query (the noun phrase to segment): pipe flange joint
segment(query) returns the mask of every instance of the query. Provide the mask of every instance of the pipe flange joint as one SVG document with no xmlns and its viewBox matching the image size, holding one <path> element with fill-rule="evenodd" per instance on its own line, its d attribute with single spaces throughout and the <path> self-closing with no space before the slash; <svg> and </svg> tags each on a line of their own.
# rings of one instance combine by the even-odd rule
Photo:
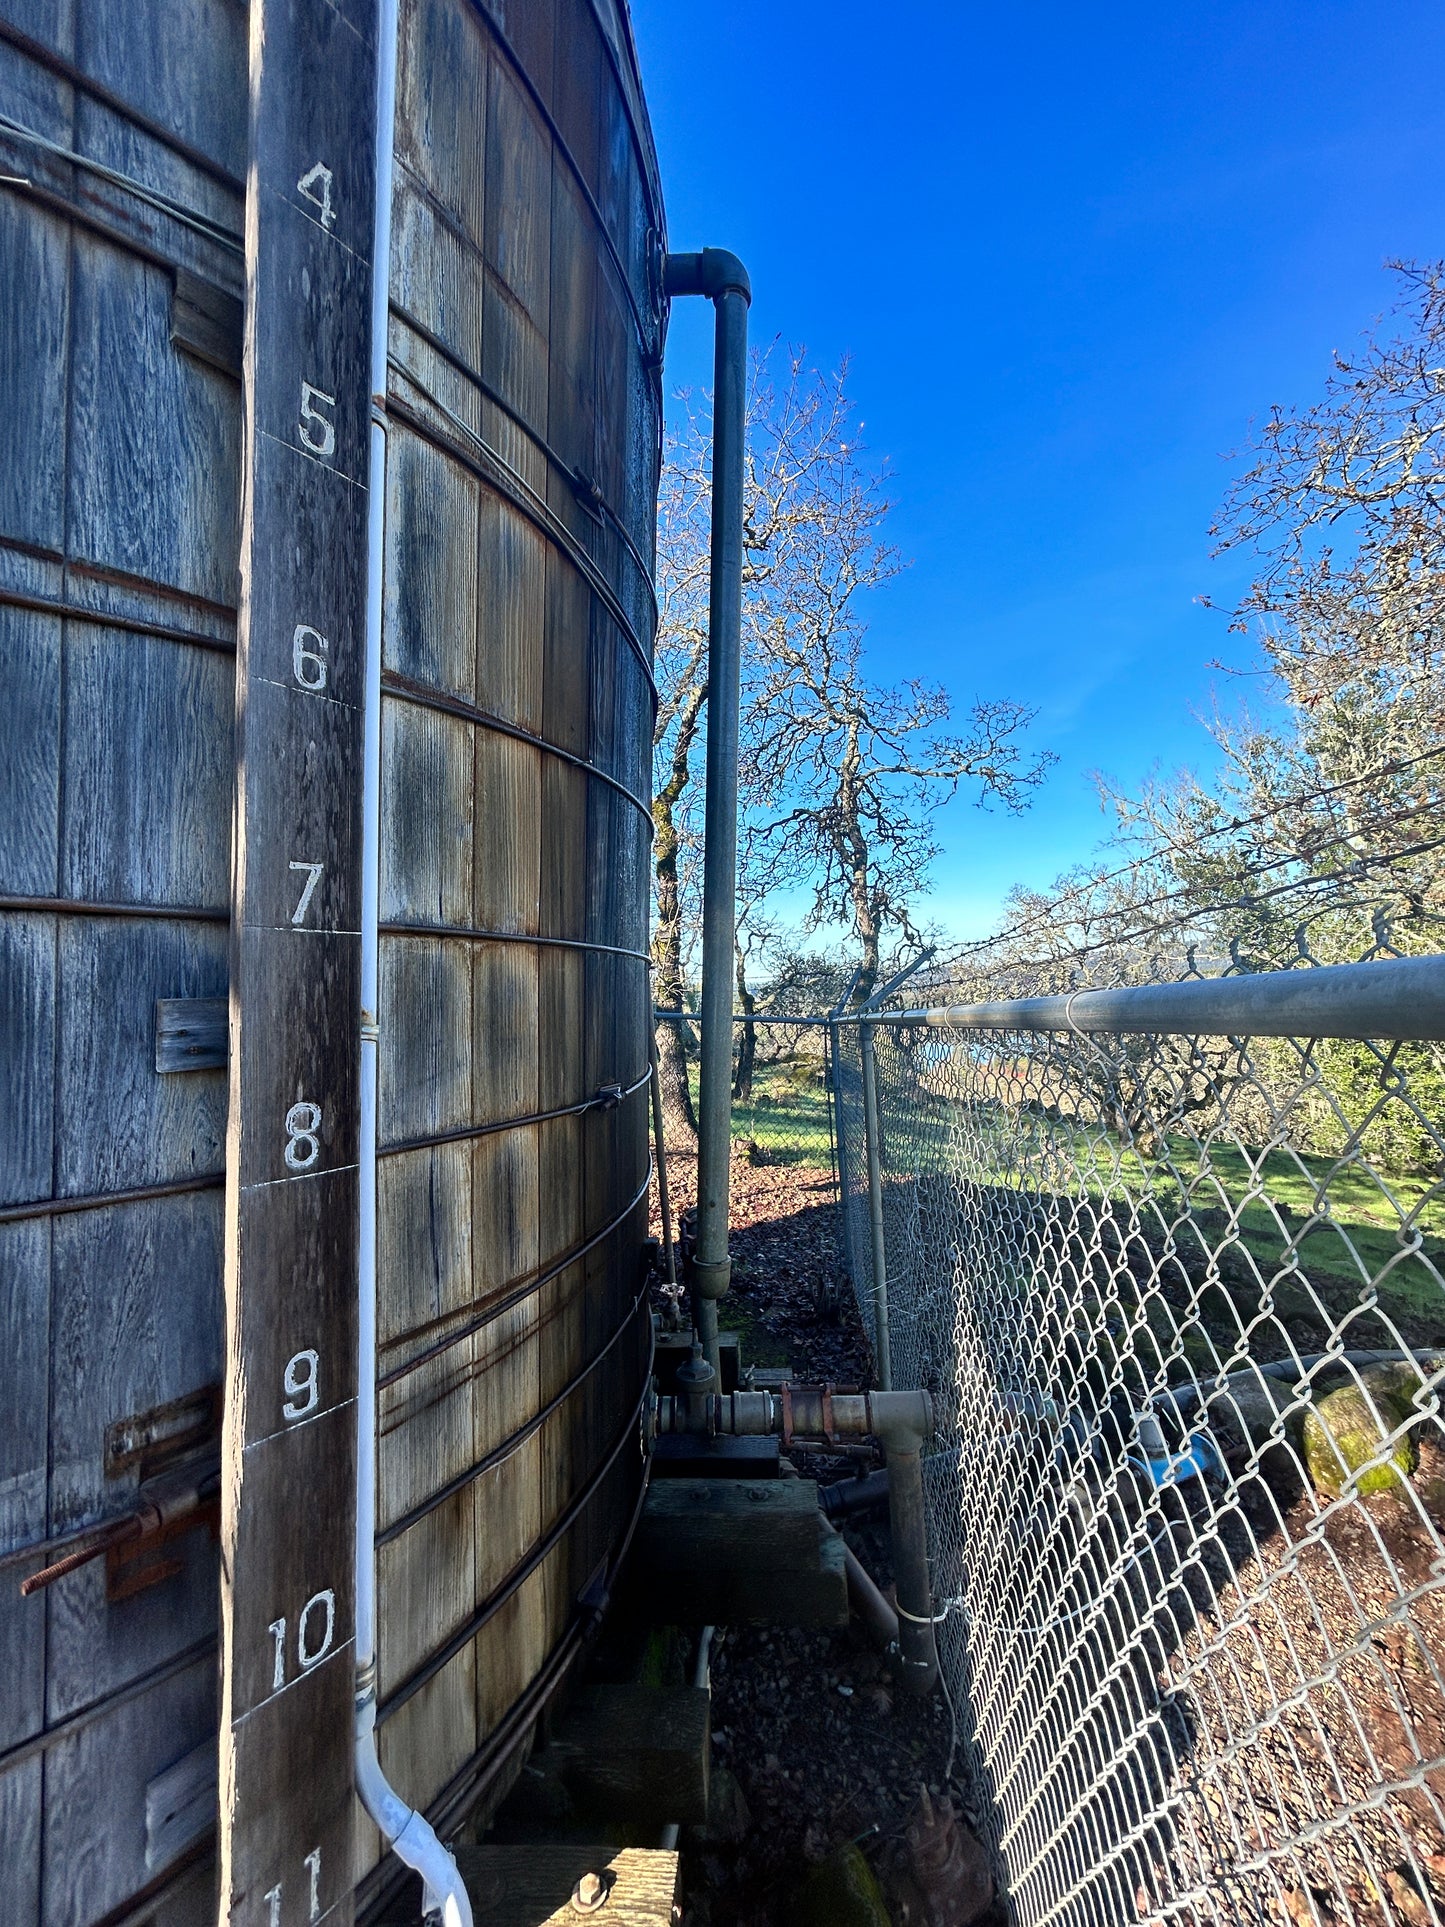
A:
<svg viewBox="0 0 1445 1927">
<path fill-rule="evenodd" d="M 718 1300 L 726 1295 L 730 1287 L 731 1265 L 730 1256 L 720 1260 L 708 1261 L 694 1259 L 692 1269 L 692 1279 L 695 1291 L 699 1297 L 708 1300 Z"/>
</svg>

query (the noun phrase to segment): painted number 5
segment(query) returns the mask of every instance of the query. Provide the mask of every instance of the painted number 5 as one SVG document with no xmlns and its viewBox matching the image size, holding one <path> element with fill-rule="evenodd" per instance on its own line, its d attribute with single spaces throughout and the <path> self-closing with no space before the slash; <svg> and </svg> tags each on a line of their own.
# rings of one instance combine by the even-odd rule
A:
<svg viewBox="0 0 1445 1927">
<path fill-rule="evenodd" d="M 302 446 L 310 452 L 324 458 L 333 457 L 335 450 L 335 427 L 331 416 L 326 411 L 335 408 L 335 397 L 308 382 L 302 381 L 301 392 L 298 436 Z"/>
</svg>

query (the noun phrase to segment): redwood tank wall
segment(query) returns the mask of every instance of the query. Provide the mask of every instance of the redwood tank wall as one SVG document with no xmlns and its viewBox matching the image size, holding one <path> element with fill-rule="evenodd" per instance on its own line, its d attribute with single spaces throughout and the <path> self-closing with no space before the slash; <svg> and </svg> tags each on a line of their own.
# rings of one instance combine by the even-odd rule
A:
<svg viewBox="0 0 1445 1927">
<path fill-rule="evenodd" d="M 606 1586 L 642 1486 L 638 1417 L 651 1344 L 638 1267 L 645 1226 L 653 527 L 659 454 L 662 217 L 622 0 L 403 0 L 397 90 L 386 516 L 381 890 L 379 1676 L 381 1762 L 400 1792 L 448 1824 L 495 1785 Z M 240 999 L 235 867 L 241 518 L 257 389 L 241 385 L 247 262 L 248 9 L 235 0 L 0 0 L 0 114 L 38 139 L 0 127 L 0 981 L 0 1557 L 127 1510 L 155 1473 L 213 1466 L 242 1324 L 226 1327 L 228 1103 L 260 1033 L 241 1029 L 241 1065 L 157 1070 L 157 1001 Z M 0 1563 L 0 1912 L 17 1926 L 86 1927 L 114 1919 L 183 1927 L 215 1919 L 220 1576 L 215 1510 L 138 1561 L 95 1561 L 24 1601 L 17 1582 L 44 1554 Z M 378 1836 L 356 1809 L 349 1908 L 361 1916 L 383 1888 Z M 240 1485 L 253 1533 L 303 1546 L 308 1520 Z M 326 1015 L 329 1062 L 355 1063 L 350 1010 Z M 359 807 L 359 755 L 338 764 L 338 812 Z M 343 25 L 375 31 L 372 6 L 339 0 Z M 329 1765 L 349 1772 L 349 1731 L 326 1732 Z M 252 309 L 248 341 L 278 319 Z"/>
</svg>

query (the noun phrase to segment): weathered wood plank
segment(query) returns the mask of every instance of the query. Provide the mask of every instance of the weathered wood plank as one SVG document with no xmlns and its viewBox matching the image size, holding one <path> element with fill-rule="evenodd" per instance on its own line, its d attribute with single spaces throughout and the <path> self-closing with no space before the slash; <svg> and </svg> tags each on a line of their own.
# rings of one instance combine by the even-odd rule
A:
<svg viewBox="0 0 1445 1927">
<path fill-rule="evenodd" d="M 159 1074 L 182 1073 L 226 1067 L 229 1049 L 229 1006 L 225 998 L 199 999 L 163 998 L 156 1001 L 155 1066 Z"/>
<path fill-rule="evenodd" d="M 580 1805 L 591 1814 L 642 1825 L 703 1824 L 708 1806 L 711 1695 L 706 1687 L 671 1689 L 623 1684 L 583 1688 L 569 1708 L 538 1766 L 560 1773 Z"/>
<path fill-rule="evenodd" d="M 154 1059 L 154 1005 L 160 997 L 200 998 L 225 994 L 228 981 L 226 930 L 219 925 L 61 916 L 55 920 L 58 969 L 57 1190 L 60 1195 L 88 1195 L 223 1170 L 227 1079 L 221 1070 L 183 1078 L 158 1077 Z"/>
<path fill-rule="evenodd" d="M 57 618 L 30 611 L 0 607 L 0 684 L 6 695 L 6 755 L 0 759 L 0 892 L 43 896 L 57 894 L 60 779 L 61 624 Z"/>
<path fill-rule="evenodd" d="M 0 303 L 0 533 L 56 551 L 63 547 L 67 448 L 66 370 L 70 316 L 69 285 L 70 250 L 68 224 L 16 195 L 0 194 L 0 288 L 8 291 Z M 21 103 L 11 104 L 7 94 L 6 109 L 14 114 Z"/>
<path fill-rule="evenodd" d="M 389 435 L 385 634 L 385 667 L 429 687 L 469 701 L 475 692 L 475 631 L 478 618 L 478 528 L 482 487 L 474 476 L 400 424 Z M 485 576 L 488 601 L 497 591 Z"/>
<path fill-rule="evenodd" d="M 471 726 L 459 719 L 388 698 L 383 702 L 381 912 L 383 921 L 442 923 L 453 927 L 472 927 L 474 757 Z"/>
<path fill-rule="evenodd" d="M 527 1846 L 459 1847 L 456 1857 L 478 1917 L 493 1927 L 571 1927 L 579 1915 L 571 1900 L 579 1881 L 589 1874 L 600 1874 L 607 1887 L 606 1918 L 620 1927 L 672 1927 L 679 1874 L 679 1856 L 672 1850 L 544 1843 Z"/>
<path fill-rule="evenodd" d="M 351 1919 L 353 1875 L 352 1705 L 354 1680 L 355 1252 L 360 1026 L 360 711 L 364 610 L 373 144 L 365 106 L 374 98 L 374 48 L 347 14 L 317 0 L 257 0 L 251 9 L 251 206 L 244 395 L 249 463 L 238 655 L 238 852 L 233 918 L 227 1294 L 229 1334 L 222 1523 L 224 1558 L 220 1872 L 223 1916 L 234 1927 Z"/>
<path fill-rule="evenodd" d="M 74 554 L 124 573 L 163 582 L 209 602 L 235 603 L 240 463 L 239 428 L 233 383 L 212 368 L 175 352 L 170 342 L 170 275 L 77 230 L 73 243 L 71 453 L 68 481 L 68 540 Z"/>
<path fill-rule="evenodd" d="M 58 1533 L 119 1510 L 134 1499 L 140 1468 L 135 1464 L 106 1471 L 104 1444 L 108 1427 L 213 1385 L 221 1375 L 222 1204 L 219 1193 L 195 1193 L 61 1216 L 53 1220 L 49 1528 Z M 217 1555 L 212 1533 L 202 1522 L 166 1548 L 181 1570 L 163 1584 L 121 1602 L 108 1601 L 105 1561 L 85 1565 L 25 1604 L 44 1614 L 47 1626 L 47 1718 L 59 1719 L 148 1671 L 215 1630 Z"/>
<path fill-rule="evenodd" d="M 0 1113 L 10 1125 L 0 1136 L 0 1203 L 17 1203 L 47 1197 L 51 1194 L 57 1029 L 56 919 L 46 914 L 0 915 Z"/>
</svg>

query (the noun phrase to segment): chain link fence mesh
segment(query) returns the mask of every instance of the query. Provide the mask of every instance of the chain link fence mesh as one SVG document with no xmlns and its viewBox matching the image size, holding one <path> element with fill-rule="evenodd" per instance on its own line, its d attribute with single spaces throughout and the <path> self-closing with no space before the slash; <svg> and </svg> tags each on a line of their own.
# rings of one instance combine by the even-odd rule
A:
<svg viewBox="0 0 1445 1927">
<path fill-rule="evenodd" d="M 892 1384 L 930 1388 L 941 1417 L 927 1476 L 938 1638 L 976 1815 L 1018 1923 L 1445 1923 L 1445 1440 L 1438 1401 L 1445 1365 L 1445 1069 L 1440 1044 L 927 1027 L 890 1018 L 871 1025 L 877 1103 L 870 1106 L 861 1024 L 848 1017 L 832 1026 L 758 1028 L 759 1057 L 735 1107 L 735 1136 L 765 1158 L 804 1132 L 811 1162 L 834 1161 L 848 1270 L 876 1361 L 886 1337 Z M 679 1048 L 668 1083 L 665 1038 L 683 1039 L 686 1024 L 661 1022 L 670 1189 L 679 1212 L 695 1190 L 695 1146 L 681 1084 L 696 1055 Z M 873 1109 L 884 1276 L 877 1276 L 868 1150 Z"/>
<path fill-rule="evenodd" d="M 1439 1046 L 970 1030 L 874 1025 L 892 1383 L 932 1388 L 943 1416 L 928 1479 L 939 1640 L 986 1834 L 1020 1922 L 1438 1922 L 1445 1913 L 1445 1464 L 1437 1389 L 1445 1372 L 1445 1199 Z M 877 1333 L 858 1025 L 846 1025 L 837 1056 L 843 1202 L 860 1311 Z"/>
</svg>

